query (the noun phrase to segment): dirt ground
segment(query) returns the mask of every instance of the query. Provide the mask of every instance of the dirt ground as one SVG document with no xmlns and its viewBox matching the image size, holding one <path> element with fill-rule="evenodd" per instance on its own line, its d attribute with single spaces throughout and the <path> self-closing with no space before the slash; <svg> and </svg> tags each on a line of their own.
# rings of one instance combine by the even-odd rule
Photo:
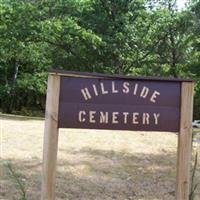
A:
<svg viewBox="0 0 200 200">
<path fill-rule="evenodd" d="M 56 199 L 61 200 L 159 200 L 175 200 L 175 195 L 176 159 L 177 139 L 177 135 L 173 133 L 164 132 L 160 133 L 149 132 L 111 131 L 83 130 L 69 130 L 60 130 L 56 187 Z M 15 183 L 9 174 L 6 166 L 9 162 L 15 171 L 20 175 L 20 179 L 24 182 L 26 187 L 28 200 L 40 200 L 41 176 L 42 152 L 43 139 L 44 121 L 24 118 L 0 117 L 0 136 L 1 152 L 0 175 L 0 199 L 5 200 L 20 199 L 20 195 Z M 200 165 L 198 165 L 196 176 L 196 182 L 200 182 Z M 198 151 L 200 156 L 200 147 L 198 143 L 194 143 L 193 152 Z M 200 186 L 198 186 L 196 200 L 200 200 Z"/>
</svg>

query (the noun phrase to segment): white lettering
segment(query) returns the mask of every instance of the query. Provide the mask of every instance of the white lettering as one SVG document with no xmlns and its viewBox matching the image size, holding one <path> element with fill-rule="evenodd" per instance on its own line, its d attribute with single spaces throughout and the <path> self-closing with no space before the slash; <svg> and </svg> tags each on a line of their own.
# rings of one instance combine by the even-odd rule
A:
<svg viewBox="0 0 200 200">
<path fill-rule="evenodd" d="M 118 119 L 117 118 L 119 114 L 119 112 L 113 112 L 112 115 L 112 122 L 113 124 L 117 124 L 118 123 Z"/>
<path fill-rule="evenodd" d="M 85 122 L 86 119 L 85 119 L 84 115 L 86 115 L 86 112 L 84 111 L 79 111 L 79 122 Z"/>
<path fill-rule="evenodd" d="M 157 126 L 158 122 L 158 118 L 160 117 L 160 113 L 156 113 L 158 114 L 154 113 L 153 115 L 154 117 L 155 123 Z"/>
<path fill-rule="evenodd" d="M 149 88 L 148 88 L 145 86 L 144 86 L 140 94 L 140 97 L 145 98 L 146 98 L 149 92 Z"/>
<path fill-rule="evenodd" d="M 123 112 L 124 118 L 124 123 L 127 124 L 127 118 L 129 114 L 128 112 Z"/>
<path fill-rule="evenodd" d="M 100 112 L 100 123 L 108 123 L 108 112 Z"/>
<path fill-rule="evenodd" d="M 137 93 L 138 88 L 138 84 L 135 84 L 134 91 L 134 93 L 132 94 L 136 95 Z"/>
<path fill-rule="evenodd" d="M 124 89 L 123 87 L 123 93 L 127 93 L 125 94 L 129 93 L 129 85 L 131 85 L 127 82 L 124 82 L 123 85 Z"/>
<path fill-rule="evenodd" d="M 115 83 L 116 82 L 112 81 L 112 93 L 118 93 L 118 91 L 115 87 Z"/>
<path fill-rule="evenodd" d="M 89 111 L 89 122 L 91 123 L 95 123 L 96 121 L 95 122 L 94 116 L 96 113 L 96 111 Z"/>
<path fill-rule="evenodd" d="M 138 117 L 139 113 L 135 112 L 134 114 L 133 112 L 133 124 L 139 124 Z"/>
<path fill-rule="evenodd" d="M 89 92 L 88 88 L 83 88 L 85 89 L 81 89 L 81 91 L 85 100 L 91 99 L 91 96 Z"/>
<path fill-rule="evenodd" d="M 143 113 L 143 124 L 149 124 L 149 119 L 150 115 L 147 113 Z"/>
<path fill-rule="evenodd" d="M 96 85 L 93 84 L 92 87 L 93 85 L 93 91 L 94 89 L 95 96 L 98 96 L 98 94 L 97 90 Z"/>
<path fill-rule="evenodd" d="M 155 90 L 150 99 L 151 102 L 155 103 L 156 101 L 157 96 L 160 95 L 160 92 L 156 91 Z"/>
<path fill-rule="evenodd" d="M 149 113 L 143 112 L 145 113 L 133 112 L 117 112 L 99 111 L 88 111 L 82 110 L 78 112 L 78 122 L 82 123 L 86 123 L 105 124 L 111 123 L 112 124 L 130 124 L 132 119 L 132 124 L 138 125 L 137 124 L 145 125 L 149 125 L 151 123 L 150 122 L 155 125 L 158 125 L 160 122 L 160 113 Z"/>
<path fill-rule="evenodd" d="M 100 83 L 102 94 L 108 94 L 108 92 L 109 91 L 105 90 L 104 85 L 103 83 Z"/>
</svg>

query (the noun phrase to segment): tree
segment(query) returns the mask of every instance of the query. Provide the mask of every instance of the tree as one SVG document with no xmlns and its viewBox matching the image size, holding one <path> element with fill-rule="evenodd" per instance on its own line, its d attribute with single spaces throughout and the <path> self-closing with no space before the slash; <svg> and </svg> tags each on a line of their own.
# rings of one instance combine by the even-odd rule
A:
<svg viewBox="0 0 200 200">
<path fill-rule="evenodd" d="M 189 17 L 193 19 L 193 26 L 192 26 L 190 34 L 191 34 L 193 38 L 191 48 L 192 50 L 190 55 L 189 70 L 189 71 L 196 80 L 195 90 L 194 103 L 194 119 L 199 119 L 200 117 L 200 33 L 199 35 L 200 27 L 200 2 L 196 0 L 195 0 L 191 2 L 190 7 L 188 13 Z"/>
<path fill-rule="evenodd" d="M 27 1 L 22 0 L 18 1 L 10 1 L 8 0 L 0 4 L 1 16 L 2 22 L 0 26 L 0 31 L 1 37 L 0 42 L 1 46 L 0 51 L 0 70 L 1 74 L 0 79 L 0 85 L 1 89 L 0 96 L 0 101 L 3 111 L 10 112 L 15 109 L 20 110 L 22 106 L 27 106 L 36 105 L 37 99 L 45 95 L 47 72 L 53 65 L 59 68 L 72 69 L 83 71 L 93 71 L 94 69 L 90 67 L 96 62 L 95 55 L 98 54 L 97 46 L 101 45 L 101 39 L 90 30 L 84 29 L 86 28 L 79 26 L 77 17 L 72 15 L 74 9 L 78 14 L 77 4 L 72 1 L 65 1 L 65 4 L 61 3 L 54 4 L 53 2 Z M 71 13 L 66 13 L 62 11 L 68 8 L 69 11 L 72 7 Z"/>
<path fill-rule="evenodd" d="M 20 110 L 24 107 L 33 107 L 44 108 L 44 102 L 46 90 L 47 72 L 49 68 L 56 68 L 70 70 L 95 72 L 124 74 L 183 77 L 192 77 L 199 78 L 199 48 L 199 1 L 193 0 L 192 4 L 184 10 L 177 10 L 175 0 L 103 0 L 82 0 L 42 1 L 36 0 L 32 1 L 22 0 L 4 0 L 0 5 L 0 14 L 1 18 L 0 31 L 1 36 L 0 41 L 0 107 L 6 112 L 11 112 L 14 110 Z M 200 116 L 200 111 L 198 111 L 199 101 L 199 87 L 197 85 L 195 99 L 195 117 Z"/>
<path fill-rule="evenodd" d="M 132 73 L 134 69 L 141 66 L 141 63 L 145 62 L 149 59 L 147 57 L 151 54 L 151 50 L 153 45 L 151 41 L 152 22 L 151 15 L 146 8 L 146 1 L 142 0 L 131 1 L 127 0 L 123 0 L 115 1 L 111 0 L 107 1 L 103 0 L 96 0 L 90 2 L 88 6 L 85 10 L 81 24 L 92 30 L 101 37 L 105 44 L 102 50 L 101 61 L 104 67 L 105 72 L 111 73 L 115 73 L 124 74 Z"/>
<path fill-rule="evenodd" d="M 188 15 L 187 11 L 178 11 L 175 0 L 168 0 L 166 1 L 160 1 L 156 3 L 158 4 L 153 4 L 152 9 L 152 13 L 154 17 L 155 24 L 155 28 L 153 34 L 152 40 L 155 45 L 151 52 L 154 54 L 154 60 L 152 60 L 151 69 L 151 73 L 155 75 L 179 77 L 183 77 L 187 75 L 188 68 L 187 67 L 189 60 L 191 49 L 190 51 L 191 42 L 193 38 L 190 33 L 190 30 L 192 26 L 192 20 L 188 20 Z"/>
</svg>

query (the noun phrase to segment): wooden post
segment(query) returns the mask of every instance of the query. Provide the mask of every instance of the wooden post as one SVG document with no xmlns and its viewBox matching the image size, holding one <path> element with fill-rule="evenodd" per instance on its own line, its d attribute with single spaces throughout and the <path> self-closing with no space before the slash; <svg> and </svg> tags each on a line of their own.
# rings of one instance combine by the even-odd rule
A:
<svg viewBox="0 0 200 200">
<path fill-rule="evenodd" d="M 42 183 L 41 200 L 54 200 L 55 198 L 55 188 L 56 166 L 57 157 L 58 137 L 58 112 L 60 88 L 60 76 L 54 75 L 49 75 L 48 81 L 47 96 L 46 106 L 45 121 L 44 141 L 43 148 L 43 166 Z"/>
<path fill-rule="evenodd" d="M 192 130 L 192 125 L 193 103 L 193 83 L 191 82 L 182 82 L 181 91 L 181 109 L 180 128 L 180 132 L 178 138 L 178 142 L 177 163 L 177 177 L 176 196 L 176 200 L 188 200 L 189 198 L 190 184 L 190 172 L 191 158 Z"/>
</svg>

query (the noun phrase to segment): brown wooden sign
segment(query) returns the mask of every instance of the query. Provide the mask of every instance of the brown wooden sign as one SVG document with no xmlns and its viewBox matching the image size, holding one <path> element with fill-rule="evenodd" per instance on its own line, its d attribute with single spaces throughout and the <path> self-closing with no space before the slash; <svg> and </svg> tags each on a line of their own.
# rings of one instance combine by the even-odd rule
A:
<svg viewBox="0 0 200 200">
<path fill-rule="evenodd" d="M 180 92 L 181 94 L 180 82 L 175 82 L 151 80 L 138 80 L 132 79 L 126 80 L 113 77 L 114 78 L 101 78 L 91 75 L 90 78 L 84 77 L 67 77 L 65 76 L 61 78 L 59 106 L 59 128 L 78 128 L 101 129 L 124 130 L 162 131 L 166 131 L 179 132 L 180 105 Z"/>
<path fill-rule="evenodd" d="M 123 130 L 160 131 L 165 131 L 178 132 L 177 169 L 177 173 L 176 200 L 189 200 L 190 176 L 190 164 L 192 137 L 193 89 L 193 81 L 189 80 L 141 77 L 117 76 L 89 73 L 69 72 L 58 70 L 51 70 L 49 74 L 46 108 L 44 142 L 43 153 L 43 168 L 42 185 L 41 200 L 55 200 L 55 188 L 56 166 L 59 128 L 81 128 L 100 129 Z"/>
</svg>

